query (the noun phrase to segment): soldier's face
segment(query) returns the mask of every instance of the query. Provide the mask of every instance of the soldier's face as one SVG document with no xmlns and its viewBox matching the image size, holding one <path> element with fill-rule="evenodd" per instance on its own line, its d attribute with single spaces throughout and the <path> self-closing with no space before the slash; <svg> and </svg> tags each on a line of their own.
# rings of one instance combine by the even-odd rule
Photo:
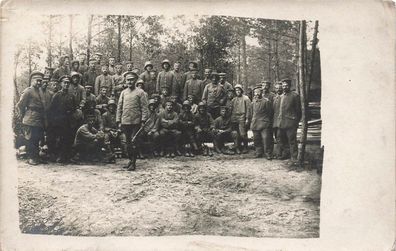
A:
<svg viewBox="0 0 396 251">
<path fill-rule="evenodd" d="M 83 54 L 82 54 L 78 56 L 78 60 L 81 62 L 84 62 L 86 58 L 87 57 Z"/>
<path fill-rule="evenodd" d="M 101 56 L 100 55 L 96 55 L 95 53 L 94 58 L 96 61 L 100 61 L 101 60 Z"/>
<path fill-rule="evenodd" d="M 48 80 L 43 80 L 41 86 L 43 89 L 46 89 L 48 85 Z"/>
<path fill-rule="evenodd" d="M 107 74 L 108 72 L 108 68 L 105 66 L 101 68 L 103 74 Z"/>
<path fill-rule="evenodd" d="M 164 69 L 167 70 L 171 67 L 170 66 L 168 63 L 164 63 L 163 66 Z"/>
<path fill-rule="evenodd" d="M 70 63 L 69 59 L 67 56 L 64 60 L 64 65 L 68 66 Z"/>
<path fill-rule="evenodd" d="M 92 127 L 94 125 L 95 119 L 91 117 L 89 119 L 88 117 L 87 123 L 89 127 Z"/>
<path fill-rule="evenodd" d="M 180 64 L 179 63 L 175 63 L 174 65 L 174 69 L 177 71 L 180 70 Z"/>
<path fill-rule="evenodd" d="M 162 92 L 163 96 L 168 96 L 168 94 L 169 94 L 167 89 L 162 89 Z"/>
<path fill-rule="evenodd" d="M 72 77 L 72 80 L 73 84 L 77 84 L 79 81 L 79 77 L 75 75 L 75 76 Z"/>
<path fill-rule="evenodd" d="M 150 73 L 150 77 L 152 80 L 156 79 L 156 73 L 152 71 Z"/>
<path fill-rule="evenodd" d="M 183 106 L 183 111 L 187 112 L 191 110 L 191 107 L 186 105 Z"/>
<path fill-rule="evenodd" d="M 41 87 L 42 83 L 42 78 L 39 76 L 33 76 L 31 82 L 31 86 L 35 87 L 36 88 L 37 88 Z"/>
<path fill-rule="evenodd" d="M 210 75 L 210 71 L 209 70 L 205 70 L 205 74 L 204 72 L 205 76 L 205 77 L 209 78 Z"/>
<path fill-rule="evenodd" d="M 231 99 L 234 97 L 234 92 L 230 91 L 228 91 L 227 94 L 228 98 Z"/>
<path fill-rule="evenodd" d="M 198 110 L 200 114 L 204 114 L 205 110 L 206 109 L 202 106 L 201 105 L 198 109 Z"/>
<path fill-rule="evenodd" d="M 77 63 L 73 63 L 72 65 L 73 69 L 78 69 L 79 68 L 79 64 Z"/>
<path fill-rule="evenodd" d="M 160 97 L 156 96 L 157 97 L 154 97 L 155 102 L 158 103 L 160 102 Z"/>
<path fill-rule="evenodd" d="M 155 110 L 155 105 L 153 104 L 151 104 L 148 106 L 149 110 L 149 111 L 154 112 Z"/>
<path fill-rule="evenodd" d="M 287 93 L 288 92 L 290 91 L 290 87 L 288 83 L 284 82 L 283 81 L 282 86 L 283 92 Z"/>
<path fill-rule="evenodd" d="M 217 84 L 218 82 L 218 78 L 216 76 L 212 76 L 212 80 L 211 78 L 213 84 Z"/>
<path fill-rule="evenodd" d="M 130 63 L 126 65 L 126 67 L 128 71 L 132 71 L 133 64 L 130 64 Z"/>
<path fill-rule="evenodd" d="M 277 84 L 275 87 L 277 93 L 280 94 L 283 92 L 282 85 L 281 84 Z"/>
<path fill-rule="evenodd" d="M 264 83 L 263 82 L 262 87 L 265 92 L 268 92 L 270 90 L 271 84 L 269 83 Z"/>
<path fill-rule="evenodd" d="M 101 91 L 101 93 L 104 97 L 107 93 L 107 89 L 106 88 L 102 88 Z"/>
<path fill-rule="evenodd" d="M 192 78 L 195 79 L 197 78 L 197 73 L 198 72 L 194 71 L 192 73 Z"/>
<path fill-rule="evenodd" d="M 167 103 L 166 106 L 166 110 L 169 111 L 167 112 L 172 111 L 173 105 L 171 103 Z"/>
<path fill-rule="evenodd" d="M 242 90 L 240 88 L 236 88 L 235 91 L 235 92 L 238 97 L 242 96 Z"/>
<path fill-rule="evenodd" d="M 189 96 L 188 99 L 189 103 L 192 104 L 193 104 L 193 99 L 195 99 L 191 96 Z"/>
<path fill-rule="evenodd" d="M 89 95 L 92 93 L 92 89 L 90 88 L 86 88 L 86 94 Z"/>
<path fill-rule="evenodd" d="M 192 63 L 189 64 L 189 68 L 190 70 L 195 68 L 193 67 L 196 66 Z"/>
<path fill-rule="evenodd" d="M 116 64 L 115 69 L 118 74 L 121 74 L 122 70 L 122 66 L 121 65 L 117 65 Z"/>
<path fill-rule="evenodd" d="M 116 106 L 114 105 L 109 105 L 108 108 L 111 113 L 114 113 L 116 108 Z"/>
<path fill-rule="evenodd" d="M 225 109 L 221 109 L 220 112 L 220 116 L 225 117 L 226 115 L 226 110 Z"/>
<path fill-rule="evenodd" d="M 109 65 L 114 65 L 115 63 L 115 58 L 109 58 Z"/>
<path fill-rule="evenodd" d="M 260 93 L 262 93 L 260 89 L 254 89 L 253 93 L 254 99 L 258 100 L 259 99 L 260 99 L 262 94 Z"/>
<path fill-rule="evenodd" d="M 220 76 L 220 82 L 223 83 L 224 83 L 225 79 L 225 77 L 224 76 Z"/>
<path fill-rule="evenodd" d="M 144 84 L 140 83 L 138 85 L 137 83 L 137 88 L 144 90 L 143 89 L 143 85 Z"/>
<path fill-rule="evenodd" d="M 126 78 L 126 83 L 128 87 L 128 88 L 133 89 L 134 89 L 135 84 L 136 80 L 135 78 L 128 78 L 127 80 Z"/>
<path fill-rule="evenodd" d="M 151 65 L 147 65 L 149 66 L 146 66 L 146 70 L 150 72 L 151 71 L 153 67 Z"/>
<path fill-rule="evenodd" d="M 68 80 L 62 80 L 62 84 L 61 85 L 63 90 L 64 90 L 68 89 L 70 85 L 70 81 Z"/>
</svg>

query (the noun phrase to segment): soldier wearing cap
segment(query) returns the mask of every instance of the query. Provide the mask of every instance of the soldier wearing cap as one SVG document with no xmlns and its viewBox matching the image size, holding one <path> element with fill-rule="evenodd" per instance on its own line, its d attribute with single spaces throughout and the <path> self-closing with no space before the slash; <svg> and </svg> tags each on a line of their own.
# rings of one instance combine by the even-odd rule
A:
<svg viewBox="0 0 396 251">
<path fill-rule="evenodd" d="M 145 84 L 149 82 L 150 78 L 150 73 L 153 69 L 153 66 L 151 62 L 150 61 L 146 61 L 144 65 L 144 72 L 139 75 L 139 77 Z"/>
<path fill-rule="evenodd" d="M 84 73 L 83 79 L 84 79 L 83 83 L 86 85 L 90 85 L 93 86 L 95 85 L 95 81 L 98 75 L 97 76 L 96 69 L 96 60 L 90 60 L 89 62 L 89 66 L 88 70 Z"/>
<path fill-rule="evenodd" d="M 241 152 L 239 149 L 240 140 L 243 146 L 242 153 L 248 153 L 248 140 L 247 133 L 249 122 L 249 115 L 251 103 L 250 99 L 245 95 L 243 93 L 243 87 L 239 84 L 235 84 L 235 92 L 236 96 L 233 99 L 231 103 L 231 119 L 232 129 L 233 133 L 237 135 L 235 143 L 237 146 L 235 149 L 236 153 L 240 154 Z"/>
<path fill-rule="evenodd" d="M 69 59 L 70 61 L 69 56 L 65 55 L 61 57 L 60 57 L 59 61 L 59 65 L 54 71 L 51 79 L 57 80 L 58 81 L 61 76 L 68 75 L 70 74 Z"/>
<path fill-rule="evenodd" d="M 127 72 L 123 74 L 128 87 L 121 92 L 118 103 L 117 109 L 116 122 L 118 123 L 125 134 L 127 143 L 128 152 L 128 156 L 130 160 L 127 166 L 126 165 L 127 170 L 131 171 L 135 170 L 136 166 L 136 159 L 137 155 L 136 146 L 132 140 L 142 124 L 144 124 L 147 119 L 148 111 L 148 102 L 146 96 L 142 90 L 136 88 L 135 84 L 138 78 L 137 74 L 133 72 Z"/>
<path fill-rule="evenodd" d="M 175 155 L 182 155 L 179 149 L 180 145 L 180 139 L 181 133 L 178 128 L 179 128 L 179 117 L 177 113 L 173 109 L 174 103 L 169 99 L 166 103 L 165 108 L 159 115 L 160 121 L 160 135 L 162 143 L 161 146 L 165 146 L 168 150 L 167 157 L 175 157 Z M 161 148 L 161 156 L 164 156 L 164 152 Z"/>
<path fill-rule="evenodd" d="M 273 102 L 275 95 L 272 91 L 271 93 L 271 83 L 272 82 L 268 81 L 265 80 L 261 82 L 262 92 L 262 96 L 268 99 L 273 103 Z"/>
<path fill-rule="evenodd" d="M 262 96 L 262 90 L 261 86 L 256 86 L 253 90 L 253 100 L 251 104 L 250 115 L 251 125 L 250 127 L 253 132 L 255 151 L 255 157 L 258 158 L 263 157 L 263 154 L 269 161 L 272 157 L 272 146 L 273 142 L 271 138 L 272 138 L 272 127 L 273 111 L 272 102 L 267 98 Z"/>
<path fill-rule="evenodd" d="M 234 88 L 229 89 L 227 90 L 227 94 L 225 106 L 227 106 L 229 110 L 232 108 L 232 100 L 233 100 L 235 96 L 235 92 Z"/>
<path fill-rule="evenodd" d="M 197 100 L 200 96 L 201 98 L 203 93 L 202 85 L 202 81 L 198 79 L 197 78 L 197 71 L 195 70 L 191 70 L 191 78 L 185 82 L 183 98 L 185 101 L 189 95 L 193 95 Z"/>
<path fill-rule="evenodd" d="M 230 89 L 232 89 L 233 88 L 231 84 L 227 81 L 226 80 L 226 73 L 222 72 L 223 73 L 219 73 L 220 82 L 221 86 L 222 84 L 226 92 Z"/>
<path fill-rule="evenodd" d="M 166 103 L 166 102 L 170 100 L 171 97 L 170 96 L 169 88 L 165 86 L 164 85 L 161 89 L 160 102 L 160 110 L 161 110 L 165 109 Z"/>
<path fill-rule="evenodd" d="M 65 75 L 60 78 L 61 90 L 54 94 L 49 110 L 49 116 L 51 119 L 50 121 L 54 131 L 54 137 L 57 143 L 56 148 L 56 152 L 52 154 L 56 154 L 58 155 L 57 161 L 63 163 L 69 162 L 72 156 L 71 151 L 72 146 L 74 138 L 74 133 L 72 125 L 72 117 L 78 106 L 79 105 L 74 95 L 71 95 L 68 90 L 69 90 L 70 80 L 71 82 L 70 76 Z"/>
<path fill-rule="evenodd" d="M 84 51 L 80 51 L 78 56 L 79 66 L 79 72 L 84 76 L 85 73 L 88 69 L 88 65 L 86 61 L 86 53 Z"/>
<path fill-rule="evenodd" d="M 201 87 L 203 91 L 206 86 L 207 85 L 211 82 L 211 74 L 212 70 L 210 68 L 206 68 L 204 71 L 204 78 L 202 82 L 201 81 L 202 87 Z"/>
<path fill-rule="evenodd" d="M 156 91 L 159 92 L 161 91 L 163 87 L 167 87 L 170 92 L 170 95 L 174 95 L 175 90 L 174 89 L 175 78 L 173 73 L 170 69 L 170 61 L 166 59 L 162 61 L 162 66 L 163 70 L 158 74 L 157 78 L 157 82 Z"/>
<path fill-rule="evenodd" d="M 220 116 L 214 120 L 214 127 L 213 131 L 214 135 L 214 148 L 217 153 L 230 154 L 234 153 L 227 151 L 224 147 L 224 143 L 230 139 L 234 139 L 234 148 L 237 148 L 236 135 L 232 133 L 231 122 L 228 110 L 229 109 L 225 106 L 221 106 L 220 109 Z"/>
<path fill-rule="evenodd" d="M 30 76 L 30 87 L 26 88 L 23 92 L 21 97 L 17 105 L 18 117 L 22 119 L 22 123 L 24 126 L 24 130 L 25 138 L 27 141 L 26 149 L 29 157 L 28 163 L 32 165 L 36 165 L 40 162 L 39 155 L 39 140 L 43 137 L 44 119 L 44 112 L 43 95 L 41 89 L 42 80 L 44 75 L 38 71 L 33 71 Z"/>
<path fill-rule="evenodd" d="M 94 89 L 94 93 L 97 97 L 98 96 L 100 91 L 103 86 L 106 86 L 107 88 L 107 94 L 105 94 L 109 97 L 113 92 L 112 87 L 114 86 L 113 81 L 113 79 L 111 75 L 109 75 L 108 70 L 108 66 L 106 65 L 102 65 L 101 70 L 102 70 L 102 74 L 96 77 Z"/>
<path fill-rule="evenodd" d="M 184 73 L 183 86 L 184 87 L 187 81 L 191 79 L 192 77 L 192 71 L 198 71 L 198 63 L 194 61 L 190 61 L 189 64 L 188 69 L 189 69 L 188 71 Z M 200 79 L 198 75 L 197 77 L 199 79 Z"/>
<path fill-rule="evenodd" d="M 71 72 L 70 79 L 71 77 L 71 83 L 68 90 L 70 94 L 75 96 L 76 100 L 80 105 L 81 102 L 85 102 L 86 97 L 86 93 L 85 88 L 81 85 L 82 75 L 78 72 Z"/>
<path fill-rule="evenodd" d="M 203 154 L 205 156 L 209 155 L 211 157 L 212 153 L 210 149 L 203 143 L 208 142 L 213 142 L 214 138 L 213 137 L 213 132 L 214 122 L 212 117 L 207 111 L 206 106 L 204 102 L 200 102 L 198 105 L 198 111 L 196 115 L 195 116 L 194 121 L 197 143 L 199 148 Z"/>
<path fill-rule="evenodd" d="M 188 95 L 186 102 L 187 100 L 190 103 L 191 107 L 191 112 L 195 115 L 198 111 L 198 106 L 196 102 L 197 98 L 193 95 Z"/>
<path fill-rule="evenodd" d="M 86 123 L 84 124 L 77 130 L 74 141 L 74 147 L 78 155 L 80 160 L 85 161 L 89 160 L 90 161 L 94 160 L 95 161 L 99 160 L 99 161 L 103 160 L 103 154 L 102 149 L 104 146 L 104 133 L 98 130 L 94 127 L 95 119 L 95 115 L 89 115 L 86 119 Z"/>
<path fill-rule="evenodd" d="M 97 51 L 94 55 L 94 59 L 96 63 L 95 64 L 95 68 L 97 76 L 99 76 L 102 72 L 102 56 L 104 55 L 98 52 Z"/>
<path fill-rule="evenodd" d="M 122 64 L 118 62 L 118 63 L 115 64 L 115 73 L 116 74 L 112 75 L 113 83 L 113 91 L 112 96 L 114 96 L 116 101 L 118 101 L 119 96 L 122 90 L 123 90 L 126 88 L 123 74 L 122 73 Z"/>
<path fill-rule="evenodd" d="M 107 95 L 108 92 L 107 87 L 108 86 L 102 86 L 100 92 L 100 93 L 96 98 L 96 107 L 101 113 L 102 114 L 107 111 L 107 105 L 110 99 Z"/>
<path fill-rule="evenodd" d="M 149 141 L 153 144 L 153 149 L 152 153 L 154 157 L 158 157 L 159 155 L 160 148 L 159 135 L 159 116 L 157 112 L 157 107 L 158 105 L 154 99 L 150 99 L 148 102 L 148 116 L 147 121 L 143 128 L 142 134 L 140 136 L 141 140 L 145 142 Z"/>
<path fill-rule="evenodd" d="M 292 161 L 296 161 L 298 153 L 297 136 L 297 131 L 300 119 L 301 119 L 301 107 L 300 98 L 298 94 L 290 90 L 291 86 L 291 79 L 282 79 L 282 85 L 283 93 L 280 98 L 279 103 L 278 125 L 280 144 L 283 151 L 289 144 Z M 281 159 L 285 159 L 288 158 L 287 153 L 282 152 Z"/>
<path fill-rule="evenodd" d="M 217 73 L 218 72 L 213 71 L 211 75 L 212 77 L 212 82 L 207 85 L 206 86 L 203 92 L 202 99 L 202 100 L 207 106 L 208 112 L 213 116 L 211 117 L 215 119 L 219 116 L 220 110 L 220 106 L 224 105 L 226 100 L 226 93 L 223 87 L 219 82 L 219 77 Z"/>
<path fill-rule="evenodd" d="M 184 74 L 181 69 L 181 64 L 180 62 L 176 62 L 174 63 L 173 72 L 175 79 L 174 91 L 173 93 L 178 96 L 179 100 L 180 101 L 181 101 L 184 89 Z"/>
<path fill-rule="evenodd" d="M 41 86 L 43 106 L 44 106 L 44 127 L 46 131 L 48 127 L 48 119 L 49 121 L 48 113 L 49 107 L 52 100 L 52 98 L 54 94 L 51 90 L 49 90 L 48 86 L 50 78 L 50 76 L 46 74 L 44 74 Z"/>
<path fill-rule="evenodd" d="M 173 102 L 173 111 L 177 113 L 177 114 L 181 114 L 180 113 L 182 109 L 182 105 L 181 104 L 177 102 L 178 98 L 177 96 L 173 95 L 169 97 L 169 100 Z"/>
<path fill-rule="evenodd" d="M 79 66 L 80 68 L 80 62 L 77 60 L 72 60 L 71 63 L 70 71 L 73 72 L 73 71 L 76 72 L 80 72 Z"/>
<path fill-rule="evenodd" d="M 192 112 L 191 111 L 191 107 L 190 103 L 188 100 L 184 101 L 182 106 L 182 110 L 179 116 L 180 130 L 181 128 L 182 135 L 182 139 L 185 139 L 184 143 L 189 145 L 189 148 L 184 147 L 184 152 L 186 157 L 195 157 L 194 152 L 196 153 L 198 150 L 198 148 L 195 137 L 194 122 L 194 116 Z"/>
<path fill-rule="evenodd" d="M 114 99 L 110 99 L 108 102 L 107 107 L 108 108 L 106 112 L 102 115 L 103 126 L 103 130 L 105 134 L 105 144 L 109 150 L 111 154 L 109 161 L 114 162 L 115 162 L 115 148 L 120 145 L 123 150 L 127 149 L 126 148 L 125 143 L 125 135 L 121 133 L 121 132 L 118 128 L 118 126 L 116 120 L 116 111 L 117 105 Z"/>
<path fill-rule="evenodd" d="M 149 96 L 154 95 L 152 94 L 156 93 L 156 88 L 157 76 L 157 72 L 155 70 L 151 70 L 149 74 L 149 78 L 145 83 L 145 90 Z"/>
<path fill-rule="evenodd" d="M 45 75 L 49 76 L 50 81 L 52 78 L 53 73 L 55 69 L 51 67 L 45 67 L 44 74 Z"/>
<path fill-rule="evenodd" d="M 281 158 L 283 152 L 284 152 L 283 156 L 287 156 L 290 151 L 289 147 L 285 144 L 285 149 L 281 149 L 281 145 L 279 135 L 279 130 L 280 120 L 279 116 L 280 110 L 280 102 L 281 96 L 283 92 L 282 86 L 282 82 L 278 81 L 275 85 L 275 90 L 276 94 L 273 101 L 273 108 L 274 112 L 273 123 L 273 130 L 276 141 L 276 146 L 274 150 L 274 154 L 273 157 L 280 158 Z"/>
<path fill-rule="evenodd" d="M 114 75 L 116 71 L 115 70 L 115 62 L 116 64 L 115 58 L 114 56 L 110 56 L 108 60 L 108 69 L 109 75 Z"/>
<path fill-rule="evenodd" d="M 93 86 L 91 85 L 87 85 L 85 86 L 86 94 L 86 101 L 96 101 L 96 98 L 94 94 L 93 93 Z"/>
<path fill-rule="evenodd" d="M 125 64 L 127 73 L 129 71 L 133 71 L 133 62 L 131 61 L 126 61 Z"/>
</svg>

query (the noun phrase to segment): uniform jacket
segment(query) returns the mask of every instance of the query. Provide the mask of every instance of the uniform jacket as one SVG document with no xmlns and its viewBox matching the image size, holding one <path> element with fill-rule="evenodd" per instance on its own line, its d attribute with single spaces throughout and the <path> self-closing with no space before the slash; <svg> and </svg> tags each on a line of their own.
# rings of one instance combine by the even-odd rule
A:
<svg viewBox="0 0 396 251">
<path fill-rule="evenodd" d="M 96 98 L 96 105 L 101 105 L 105 104 L 107 105 L 109 101 L 109 97 L 100 95 L 99 94 Z"/>
<path fill-rule="evenodd" d="M 112 90 L 115 97 L 118 98 L 121 92 L 125 89 L 124 86 L 124 79 L 123 75 L 114 74 L 113 76 L 112 74 L 113 84 Z"/>
<path fill-rule="evenodd" d="M 33 87 L 29 87 L 24 90 L 20 99 L 17 105 L 19 112 L 23 117 L 22 122 L 24 125 L 42 127 L 44 126 L 44 109 L 43 94 L 40 88 L 37 89 Z"/>
<path fill-rule="evenodd" d="M 209 79 L 204 79 L 203 81 L 202 79 L 201 86 L 202 92 L 204 90 L 207 85 L 211 83 L 211 80 Z"/>
<path fill-rule="evenodd" d="M 135 124 L 139 124 L 143 121 L 147 121 L 148 109 L 148 102 L 145 94 L 143 90 L 136 88 L 132 90 L 129 88 L 127 88 L 121 92 L 118 102 L 117 111 L 116 121 L 122 124 L 126 125 Z"/>
<path fill-rule="evenodd" d="M 234 87 L 232 87 L 232 85 L 228 82 L 226 81 L 222 84 L 225 91 L 226 92 Z"/>
<path fill-rule="evenodd" d="M 232 100 L 230 106 L 231 104 L 231 121 L 234 122 L 245 121 L 248 117 L 251 106 L 251 102 L 249 98 L 245 95 L 241 94 L 243 95 L 241 97 L 235 96 Z"/>
<path fill-rule="evenodd" d="M 156 90 L 159 94 L 162 88 L 163 87 L 167 87 L 169 91 L 170 95 L 175 95 L 176 91 L 175 88 L 174 90 L 176 84 L 173 83 L 176 82 L 175 79 L 174 75 L 172 71 L 167 71 L 163 70 L 158 74 L 157 81 Z"/>
<path fill-rule="evenodd" d="M 42 94 L 43 100 L 42 98 L 44 109 L 44 122 L 46 128 L 48 125 L 48 119 L 49 119 L 48 115 L 49 109 L 54 93 L 48 89 L 48 86 L 45 90 L 41 89 L 43 96 Z"/>
<path fill-rule="evenodd" d="M 213 83 L 209 83 L 211 84 L 206 85 L 205 89 L 204 89 L 202 97 L 202 101 L 206 102 L 207 106 L 214 107 L 218 107 L 224 104 L 225 102 L 226 93 L 222 85 L 219 84 L 215 85 Z"/>
<path fill-rule="evenodd" d="M 231 132 L 231 122 L 230 118 L 224 118 L 221 116 L 220 116 L 214 120 L 214 129 L 217 130 L 222 130 Z"/>
<path fill-rule="evenodd" d="M 184 73 L 183 76 L 183 84 L 182 84 L 184 88 L 186 82 L 191 79 L 192 79 L 192 72 L 190 71 L 188 71 Z M 200 79 L 200 77 L 201 76 L 197 75 L 197 79 Z"/>
<path fill-rule="evenodd" d="M 88 69 L 84 74 L 83 77 L 84 81 L 83 81 L 85 85 L 90 85 L 94 87 L 95 86 L 95 82 L 98 75 L 96 73 L 95 69 L 90 69 L 92 68 Z"/>
<path fill-rule="evenodd" d="M 195 79 L 195 80 L 191 78 L 191 79 L 187 81 L 184 87 L 184 90 L 183 97 L 185 101 L 189 95 L 193 95 L 195 98 L 195 100 L 197 100 L 202 97 L 203 89 L 201 89 L 202 87 L 202 81 L 197 79 Z"/>
<path fill-rule="evenodd" d="M 278 94 L 276 94 L 272 92 L 264 93 L 263 91 L 263 97 L 264 97 L 270 100 L 271 104 L 273 104 L 274 100 L 277 95 Z"/>
<path fill-rule="evenodd" d="M 79 105 L 83 99 L 85 102 L 86 98 L 86 91 L 84 87 L 82 85 L 78 84 L 79 85 L 70 84 L 70 85 L 68 89 L 69 94 L 74 95 Z"/>
<path fill-rule="evenodd" d="M 160 128 L 171 129 L 176 129 L 178 125 L 179 119 L 178 115 L 177 113 L 173 111 L 169 112 L 167 110 L 163 110 L 159 115 Z"/>
<path fill-rule="evenodd" d="M 180 96 L 178 97 L 181 97 L 183 93 L 185 85 L 184 80 L 184 73 L 181 71 L 176 72 L 176 71 L 172 70 L 174 71 L 172 71 L 175 77 L 176 88 Z"/>
<path fill-rule="evenodd" d="M 108 74 L 106 76 L 102 74 L 97 77 L 96 78 L 95 83 L 94 92 L 96 96 L 99 95 L 100 91 L 103 86 L 106 86 L 107 88 L 107 96 L 109 96 L 111 95 L 113 86 L 114 86 L 112 76 Z"/>
<path fill-rule="evenodd" d="M 200 114 L 199 111 L 195 116 L 195 122 L 194 120 L 195 128 L 208 131 L 206 130 L 211 130 L 214 126 L 214 121 L 212 117 L 209 113 L 205 112 L 204 114 Z"/>
<path fill-rule="evenodd" d="M 83 75 L 88 71 L 88 65 L 87 65 L 83 62 L 82 64 L 80 61 L 79 69 L 79 73 Z M 85 84 L 84 82 L 83 85 Z"/>
<path fill-rule="evenodd" d="M 253 100 L 251 104 L 250 114 L 249 116 L 251 121 L 251 125 L 250 126 L 251 130 L 261 130 L 269 128 L 273 127 L 272 126 L 273 111 L 272 104 L 270 100 L 264 97 L 258 100 Z"/>
<path fill-rule="evenodd" d="M 183 130 L 193 130 L 194 128 L 194 116 L 191 111 L 185 112 L 186 111 L 182 111 L 179 116 L 179 122 Z"/>
<path fill-rule="evenodd" d="M 54 71 L 51 79 L 54 80 L 58 81 L 60 77 L 61 77 L 65 75 L 70 75 L 70 68 L 66 66 L 63 66 L 56 68 Z"/>
<path fill-rule="evenodd" d="M 49 123 L 55 126 L 66 127 L 70 127 L 72 116 L 76 109 L 78 105 L 78 104 L 74 96 L 68 93 L 68 91 L 64 92 L 61 90 L 54 94 L 49 110 L 49 116 L 50 118 Z"/>
<path fill-rule="evenodd" d="M 116 73 L 115 66 L 113 66 L 109 65 L 108 69 L 109 75 L 114 75 Z"/>
<path fill-rule="evenodd" d="M 91 101 L 95 101 L 96 103 L 96 98 L 94 94 L 90 93 L 90 94 L 86 96 L 86 102 Z"/>
<path fill-rule="evenodd" d="M 300 97 L 297 93 L 293 92 L 288 92 L 290 93 L 286 93 L 282 94 L 277 102 L 279 102 L 279 112 L 278 116 L 279 122 L 279 128 L 291 128 L 298 127 L 298 124 L 301 118 L 301 108 Z"/>
<path fill-rule="evenodd" d="M 94 115 L 95 117 L 95 119 L 93 127 L 98 130 L 103 130 L 104 127 L 102 117 L 100 111 L 98 109 L 94 109 L 94 110 L 89 112 L 85 111 L 84 114 L 84 123 L 87 123 L 88 115 Z"/>
<path fill-rule="evenodd" d="M 150 74 L 149 72 L 145 70 L 145 71 L 140 74 L 139 77 L 140 79 L 144 81 L 145 85 L 150 79 Z"/>
<path fill-rule="evenodd" d="M 109 110 L 102 115 L 103 127 L 105 132 L 109 131 L 110 129 L 115 130 L 117 129 L 116 116 L 116 112 L 112 113 Z"/>
<path fill-rule="evenodd" d="M 74 144 L 76 146 L 90 144 L 88 145 L 94 144 L 94 140 L 96 139 L 96 134 L 97 132 L 95 128 L 91 128 L 90 130 L 87 124 L 84 124 L 78 129 L 75 137 Z"/>
<path fill-rule="evenodd" d="M 144 131 L 148 133 L 148 132 L 152 131 L 153 132 L 158 132 L 159 130 L 160 124 L 159 120 L 160 122 L 159 115 L 155 112 L 157 111 L 151 112 L 149 111 L 147 122 L 147 124 L 143 127 Z"/>
</svg>

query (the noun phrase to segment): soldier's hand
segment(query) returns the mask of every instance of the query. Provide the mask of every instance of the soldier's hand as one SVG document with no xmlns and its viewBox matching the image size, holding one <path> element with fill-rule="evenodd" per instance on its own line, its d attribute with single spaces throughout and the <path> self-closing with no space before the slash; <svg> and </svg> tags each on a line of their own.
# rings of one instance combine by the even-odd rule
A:
<svg viewBox="0 0 396 251">
<path fill-rule="evenodd" d="M 117 126 L 120 130 L 121 128 L 121 123 L 119 122 L 117 122 Z"/>
</svg>

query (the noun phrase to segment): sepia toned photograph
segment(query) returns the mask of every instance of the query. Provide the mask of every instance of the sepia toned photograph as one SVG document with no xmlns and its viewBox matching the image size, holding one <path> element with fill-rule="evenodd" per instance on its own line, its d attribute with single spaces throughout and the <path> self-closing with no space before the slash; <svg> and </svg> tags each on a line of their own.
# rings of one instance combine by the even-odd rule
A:
<svg viewBox="0 0 396 251">
<path fill-rule="evenodd" d="M 14 105 L 12 125 L 18 176 L 19 227 L 22 233 L 31 234 L 77 236 L 156 236 L 197 235 L 290 238 L 319 238 L 321 187 L 324 147 L 321 140 L 322 123 L 321 110 L 322 89 L 319 20 L 282 20 L 214 15 L 137 16 L 127 15 L 47 15 L 28 15 L 19 17 L 18 24 L 31 31 L 17 35 L 13 67 Z"/>
</svg>

